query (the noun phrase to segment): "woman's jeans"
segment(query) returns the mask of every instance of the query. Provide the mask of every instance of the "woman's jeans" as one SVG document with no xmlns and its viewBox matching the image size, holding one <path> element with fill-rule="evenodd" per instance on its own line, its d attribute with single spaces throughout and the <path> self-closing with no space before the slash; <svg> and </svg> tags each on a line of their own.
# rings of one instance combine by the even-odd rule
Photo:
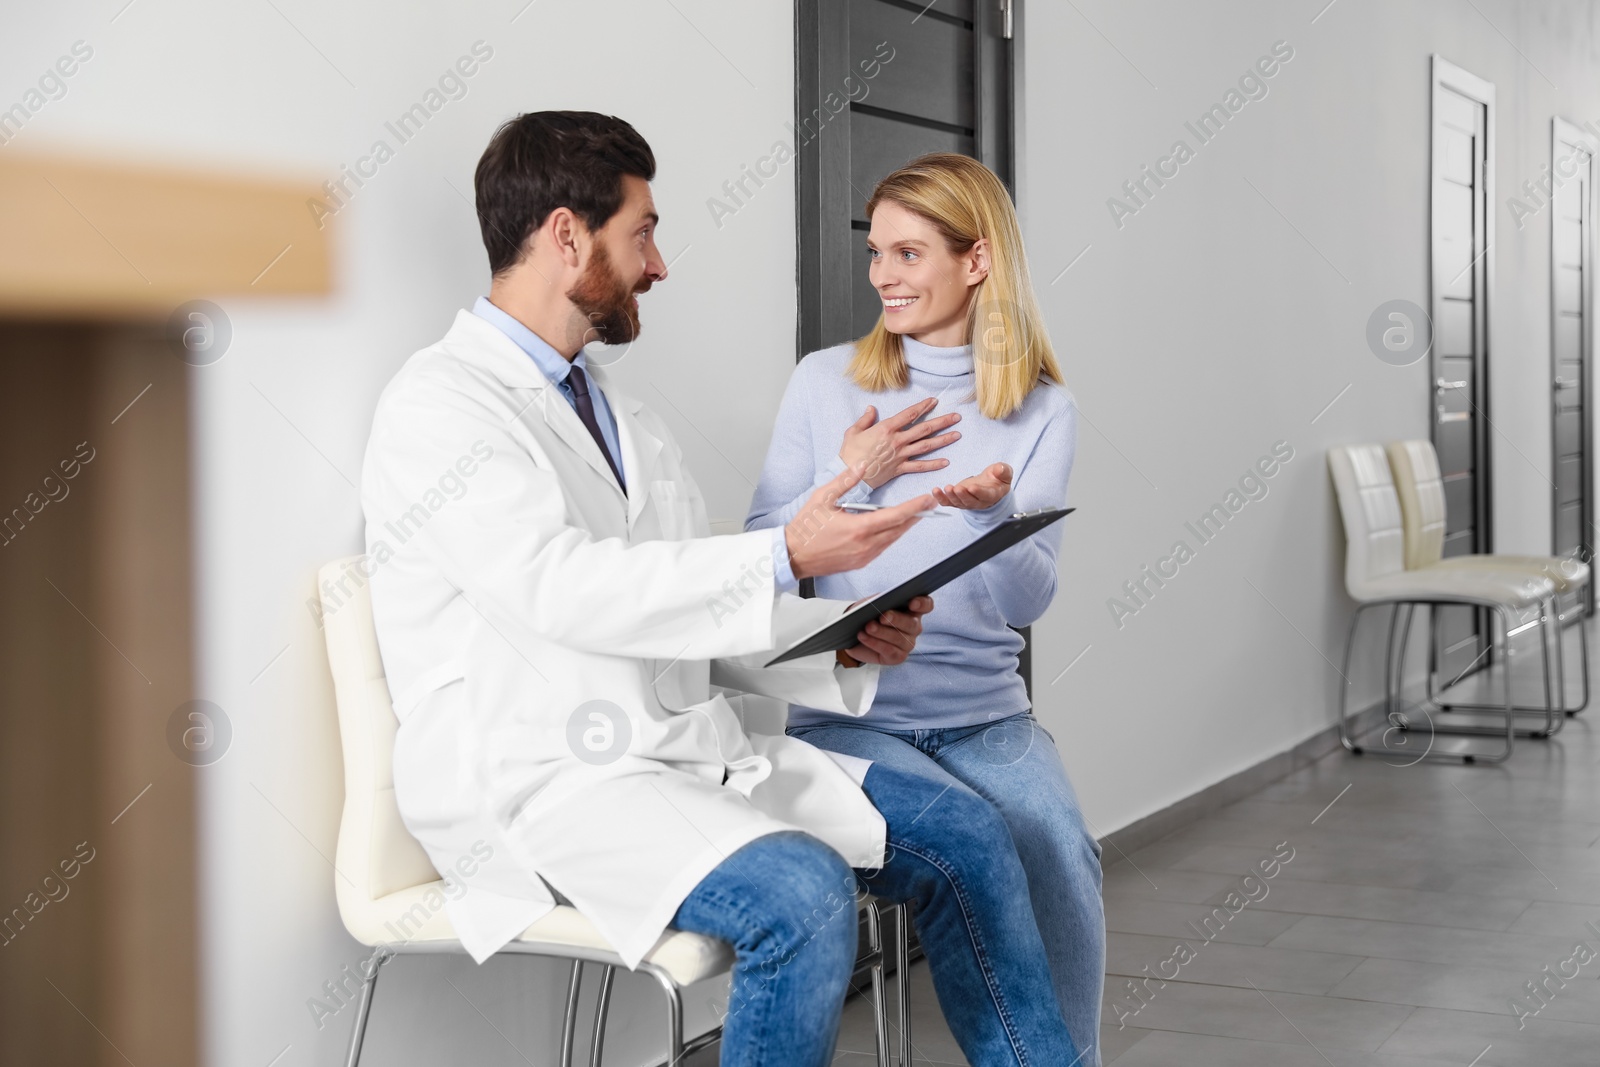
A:
<svg viewBox="0 0 1600 1067">
<path fill-rule="evenodd" d="M 915 901 L 918 930 L 947 1022 L 973 1067 L 1085 1067 L 1095 1061 L 1096 1026 L 1091 1019 L 1084 1045 L 1075 1045 L 1058 1005 L 1060 989 L 1042 932 L 1044 921 L 1032 900 L 1074 890 L 1065 884 L 1029 896 L 1030 874 L 1002 810 L 893 735 L 850 725 L 837 751 L 861 741 L 886 751 L 858 751 L 874 761 L 862 786 L 887 822 L 889 849 L 882 869 L 852 872 L 828 846 L 800 832 L 765 835 L 738 850 L 709 874 L 682 903 L 671 925 L 729 942 L 737 953 L 719 1063 L 726 1067 L 777 1064 L 820 1067 L 830 1062 L 838 1031 L 840 1010 L 857 951 L 856 881 L 884 899 Z M 1007 740 L 1012 741 L 1012 773 L 1034 764 L 1027 726 L 1004 720 L 978 728 L 926 733 L 947 735 L 991 732 L 989 742 L 947 738 L 926 742 L 943 759 L 959 748 L 1003 773 Z M 1103 958 L 1103 925 L 1100 921 L 1098 867 L 1091 839 L 1094 945 L 1077 945 L 1079 957 Z M 790 731 L 814 743 L 838 729 L 828 726 Z M 1091 994 L 1097 1014 L 1099 970 L 1092 991 L 1073 987 L 1072 998 Z M 1066 778 L 1055 759 L 1056 775 L 1064 787 Z"/>
<path fill-rule="evenodd" d="M 1043 1001 L 1060 1010 L 1084 1067 L 1099 1063 L 1098 1035 L 1105 962 L 1105 934 L 1099 846 L 1085 824 L 1053 740 L 1029 711 L 970 727 L 892 732 L 855 721 L 794 727 L 787 732 L 820 748 L 873 760 L 865 789 L 886 817 L 894 854 L 881 876 L 863 878 L 876 895 L 917 901 L 916 925 L 948 1025 L 974 1067 L 1005 1063 L 1073 1064 L 1077 1053 L 1005 1057 L 1003 1047 L 1012 1034 L 1011 1006 L 1020 1001 Z M 976 905 L 982 912 L 1007 915 L 1006 949 L 981 942 L 975 948 L 954 912 L 930 911 L 926 887 L 912 891 L 895 865 L 905 851 L 956 859 L 973 872 Z M 1009 977 L 993 970 L 1003 955 L 1036 956 L 1041 950 L 1049 963 L 1046 977 L 1020 962 Z M 874 788 L 874 777 L 885 771 L 898 774 L 892 789 Z M 914 789 L 901 784 L 902 776 L 918 783 Z"/>
</svg>

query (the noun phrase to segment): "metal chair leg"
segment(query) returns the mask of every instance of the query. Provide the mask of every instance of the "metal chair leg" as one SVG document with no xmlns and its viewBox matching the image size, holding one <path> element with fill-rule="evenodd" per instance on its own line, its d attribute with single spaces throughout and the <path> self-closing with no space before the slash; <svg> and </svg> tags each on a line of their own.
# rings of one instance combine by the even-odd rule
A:
<svg viewBox="0 0 1600 1067">
<path fill-rule="evenodd" d="M 1344 681 L 1340 688 L 1339 711 L 1337 727 L 1340 743 L 1347 750 L 1356 755 L 1363 754 L 1363 748 L 1357 742 L 1357 738 L 1349 731 L 1348 710 L 1349 673 L 1355 635 L 1360 617 L 1372 604 L 1360 603 L 1352 615 L 1346 642 L 1341 676 Z M 1393 616 L 1391 616 L 1391 634 L 1393 631 Z M 1386 645 L 1385 652 L 1387 658 L 1389 651 Z M 1398 614 L 1398 604 L 1394 612 Z"/>
<path fill-rule="evenodd" d="M 1511 674 L 1513 650 L 1511 646 L 1512 631 L 1510 613 L 1506 608 L 1492 608 L 1492 613 L 1499 615 L 1503 624 L 1501 628 L 1504 670 L 1502 679 L 1504 702 L 1506 717 L 1506 731 L 1504 752 L 1499 757 L 1485 757 L 1485 762 L 1498 763 L 1508 759 L 1512 753 L 1516 735 L 1515 722 L 1515 709 L 1511 694 Z"/>
<path fill-rule="evenodd" d="M 1552 596 L 1550 613 L 1552 628 L 1554 632 L 1556 675 L 1560 682 L 1560 711 L 1564 716 L 1569 713 L 1566 708 L 1566 681 L 1564 647 L 1565 642 L 1561 619 L 1559 596 Z"/>
<path fill-rule="evenodd" d="M 1541 601 L 1538 622 L 1540 628 L 1541 654 L 1544 672 L 1545 702 L 1542 706 L 1512 704 L 1513 717 L 1541 716 L 1545 721 L 1543 727 L 1517 728 L 1517 736 L 1535 739 L 1546 739 L 1561 729 L 1556 721 L 1562 710 L 1553 703 L 1549 663 L 1550 616 Z M 1455 685 L 1455 681 L 1439 690 L 1434 689 L 1434 673 L 1430 670 L 1425 672 L 1426 681 L 1424 707 L 1441 713 L 1462 712 L 1499 712 L 1504 709 L 1498 704 L 1463 702 L 1445 702 L 1441 699 L 1443 690 Z M 1499 736 L 1499 728 L 1472 725 L 1442 726 L 1435 724 L 1434 733 L 1462 736 Z M 1432 649 L 1434 634 L 1434 615 L 1429 611 L 1429 644 Z M 1558 670 L 1557 675 L 1564 705 L 1564 674 Z M 1533 624 L 1529 623 L 1512 629 L 1510 636 L 1514 636 Z M 1510 643 L 1506 642 L 1506 666 L 1509 671 Z M 1510 616 L 1507 612 L 1504 617 L 1509 624 Z"/>
<path fill-rule="evenodd" d="M 560 1061 L 561 1067 L 571 1067 L 578 1006 L 581 987 L 583 960 L 573 960 L 569 982 L 568 995 L 561 1040 Z"/>
<path fill-rule="evenodd" d="M 668 1054 L 667 1067 L 681 1067 L 684 1057 L 683 1022 L 683 1008 L 681 991 L 670 975 L 663 969 L 651 964 L 641 964 L 639 969 L 652 975 L 661 987 L 667 1000 Z"/>
<path fill-rule="evenodd" d="M 615 973 L 615 967 L 608 965 L 603 968 L 597 999 L 594 1028 L 591 1049 L 590 1061 L 591 1067 L 601 1067 L 605 1033 L 609 1004 Z"/>
<path fill-rule="evenodd" d="M 1567 620 L 1575 614 L 1577 618 L 1577 628 L 1579 635 L 1581 671 L 1581 700 L 1576 707 L 1566 708 L 1565 676 L 1562 672 L 1562 703 L 1566 716 L 1571 717 L 1580 713 L 1587 708 L 1590 696 L 1590 655 L 1583 595 L 1580 593 L 1577 611 L 1564 616 L 1559 613 L 1559 599 L 1557 603 L 1557 630 L 1560 642 L 1564 645 Z"/>
<path fill-rule="evenodd" d="M 388 961 L 385 956 L 373 967 L 371 975 L 363 981 L 345 1067 L 357 1067 L 370 1014 L 372 1000 L 378 975 L 383 964 Z"/>
<path fill-rule="evenodd" d="M 867 925 L 869 949 L 876 961 L 869 970 L 873 993 L 874 1013 L 874 1033 L 878 1067 L 892 1067 L 889 1057 L 888 1042 L 888 1021 L 884 964 L 885 960 L 881 904 L 878 900 L 870 900 L 865 910 Z"/>
<path fill-rule="evenodd" d="M 1577 627 L 1579 634 L 1580 653 L 1581 657 L 1582 699 L 1579 705 L 1574 709 L 1569 710 L 1568 715 L 1575 715 L 1585 710 L 1589 704 L 1590 696 L 1590 656 L 1589 643 L 1586 625 L 1586 616 L 1580 607 Z"/>
<path fill-rule="evenodd" d="M 910 905 L 908 901 L 896 905 L 897 910 L 895 955 L 896 959 L 896 985 L 898 997 L 898 1017 L 900 1033 L 900 1044 L 899 1061 L 900 1067 L 913 1067 L 913 1057 L 909 1006 L 910 984 L 909 939 Z"/>
<path fill-rule="evenodd" d="M 1431 746 L 1416 759 L 1457 760 L 1470 764 L 1475 762 L 1499 763 L 1510 757 L 1518 731 L 1516 725 L 1517 706 L 1512 702 L 1510 680 L 1513 653 L 1512 638 L 1528 625 L 1512 628 L 1510 610 L 1500 605 L 1483 604 L 1502 625 L 1501 629 L 1490 636 L 1491 648 L 1498 635 L 1502 652 L 1505 726 L 1506 743 L 1503 751 L 1493 754 L 1433 754 Z M 1364 754 L 1365 749 L 1350 732 L 1348 720 L 1349 674 L 1355 636 L 1361 614 L 1375 603 L 1362 603 L 1352 615 L 1346 642 L 1339 706 L 1338 733 L 1341 744 L 1355 755 Z M 1536 709 L 1546 714 L 1548 723 L 1554 715 L 1553 692 L 1551 682 L 1548 645 L 1546 641 L 1547 621 L 1541 610 L 1540 626 L 1546 700 L 1545 708 Z M 1433 733 L 1499 736 L 1498 728 L 1481 726 L 1446 728 L 1433 725 Z M 1404 654 L 1408 641 L 1409 617 L 1401 636 L 1401 659 L 1389 677 L 1397 676 L 1404 682 Z M 1431 652 L 1435 601 L 1419 600 L 1410 604 L 1427 604 Z M 1386 708 L 1393 708 L 1393 688 L 1385 694 Z M 1386 646 L 1386 675 L 1392 649 Z M 1430 699 L 1432 695 L 1431 665 L 1428 673 Z M 1407 729 L 1391 720 L 1391 729 Z M 1396 627 L 1392 616 L 1390 630 L 1391 640 Z"/>
<path fill-rule="evenodd" d="M 1498 635 L 1501 651 L 1500 662 L 1502 666 L 1503 710 L 1505 717 L 1504 737 L 1505 741 L 1503 750 L 1494 754 L 1469 753 L 1460 755 L 1441 755 L 1433 758 L 1442 760 L 1459 759 L 1466 764 L 1483 763 L 1497 764 L 1509 759 L 1512 753 L 1516 737 L 1521 733 L 1526 735 L 1528 731 L 1519 731 L 1516 726 L 1517 709 L 1511 698 L 1511 677 L 1515 650 L 1512 646 L 1512 639 L 1521 628 L 1513 629 L 1509 609 L 1499 605 L 1485 605 L 1492 616 L 1500 621 L 1500 628 L 1490 635 L 1491 647 Z M 1457 727 L 1446 729 L 1435 726 L 1434 732 L 1462 735 L 1499 736 L 1499 731 L 1492 727 Z M 1546 673 L 1546 686 L 1547 704 L 1550 696 L 1548 667 Z M 1541 643 L 1544 637 L 1541 623 Z M 1430 629 L 1432 624 L 1432 614 L 1430 610 Z"/>
<path fill-rule="evenodd" d="M 1396 723 L 1396 712 L 1403 715 L 1404 703 L 1403 697 L 1405 684 L 1404 671 L 1416 605 L 1407 603 L 1397 607 L 1396 615 L 1403 615 L 1404 621 L 1402 625 L 1396 665 L 1394 669 L 1394 678 L 1392 694 L 1390 698 L 1390 713 L 1388 717 L 1391 723 Z M 1431 634 L 1432 605 L 1427 605 Z"/>
<path fill-rule="evenodd" d="M 1488 607 L 1491 615 L 1499 620 L 1500 626 L 1497 632 L 1501 654 L 1503 701 L 1501 706 L 1485 705 L 1484 710 L 1501 712 L 1506 716 L 1504 731 L 1506 742 L 1503 751 L 1496 755 L 1474 754 L 1463 758 L 1464 762 L 1501 763 L 1510 757 L 1516 737 L 1548 737 L 1547 731 L 1536 729 L 1518 729 L 1516 723 L 1519 713 L 1546 715 L 1547 725 L 1552 715 L 1552 691 L 1549 674 L 1548 647 L 1545 641 L 1547 631 L 1543 617 L 1541 604 L 1540 632 L 1541 654 L 1544 670 L 1546 705 L 1543 709 L 1516 705 L 1511 698 L 1511 680 L 1518 651 L 1513 645 L 1513 638 L 1534 623 L 1514 625 L 1510 609 L 1499 605 Z M 1436 728 L 1436 732 L 1460 735 L 1499 736 L 1502 731 L 1495 727 L 1458 726 L 1449 728 Z"/>
<path fill-rule="evenodd" d="M 1560 732 L 1565 724 L 1565 680 L 1561 630 L 1557 621 L 1559 614 L 1559 599 L 1553 596 L 1550 601 L 1550 610 L 1541 624 L 1541 657 L 1546 703 L 1546 737 L 1551 737 Z M 1555 647 L 1555 661 L 1553 678 L 1550 650 L 1551 636 Z M 1558 708 L 1554 686 L 1557 681 L 1560 686 L 1560 699 Z"/>
<path fill-rule="evenodd" d="M 1394 654 L 1396 629 L 1403 614 L 1406 620 L 1402 633 L 1399 657 L 1402 670 L 1405 656 L 1405 644 L 1410 632 L 1412 605 L 1396 602 L 1390 614 L 1389 632 L 1385 645 L 1385 681 L 1386 715 L 1391 717 L 1401 708 L 1400 695 L 1403 691 L 1404 681 L 1403 675 L 1398 678 Z"/>
<path fill-rule="evenodd" d="M 1415 611 L 1417 604 L 1406 602 L 1399 612 L 1403 617 L 1394 673 L 1396 680 L 1390 699 L 1390 707 L 1395 708 L 1386 717 L 1389 725 L 1382 736 L 1382 748 L 1386 751 L 1391 751 L 1387 739 L 1390 732 L 1407 732 L 1414 729 L 1410 719 L 1401 709 L 1405 706 L 1403 700 L 1405 668 Z M 1424 705 L 1422 714 L 1429 719 L 1429 735 L 1427 748 L 1412 763 L 1419 762 L 1432 756 L 1433 734 L 1437 732 L 1437 728 Z M 1425 603 L 1430 635 L 1432 631 L 1434 604 Z M 1432 646 L 1430 636 L 1429 653 L 1431 658 Z"/>
</svg>

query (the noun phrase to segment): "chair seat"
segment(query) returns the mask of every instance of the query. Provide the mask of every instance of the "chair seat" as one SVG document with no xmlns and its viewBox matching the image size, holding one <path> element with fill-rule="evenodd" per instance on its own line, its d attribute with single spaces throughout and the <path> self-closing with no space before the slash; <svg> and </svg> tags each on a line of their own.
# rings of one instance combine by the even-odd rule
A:
<svg viewBox="0 0 1600 1067">
<path fill-rule="evenodd" d="M 1550 579 L 1539 575 L 1481 568 L 1431 566 L 1413 570 L 1401 571 L 1364 581 L 1352 592 L 1358 599 L 1366 601 L 1418 599 L 1456 599 L 1494 603 L 1510 608 L 1534 607 L 1552 595 L 1554 587 Z"/>
<path fill-rule="evenodd" d="M 436 881 L 374 899 L 357 922 L 346 922 L 352 933 L 366 945 L 388 944 L 402 952 L 448 952 L 461 950 L 446 909 L 430 910 L 423 899 L 431 893 L 443 893 L 447 883 Z M 701 935 L 668 929 L 643 959 L 664 969 L 682 987 L 728 971 L 736 960 L 732 948 L 722 941 Z M 570 906 L 558 905 L 523 931 L 503 952 L 516 952 L 518 943 L 580 950 L 583 957 L 620 966 L 623 962 L 586 917 Z M 412 931 L 404 941 L 393 941 L 397 931 Z M 415 916 L 424 912 L 427 916 L 418 929 Z"/>
<path fill-rule="evenodd" d="M 1490 554 L 1458 556 L 1441 560 L 1433 567 L 1453 569 L 1485 569 L 1534 574 L 1548 578 L 1552 583 L 1557 594 L 1564 594 L 1587 583 L 1590 575 L 1589 565 L 1581 560 L 1564 557 Z"/>
</svg>

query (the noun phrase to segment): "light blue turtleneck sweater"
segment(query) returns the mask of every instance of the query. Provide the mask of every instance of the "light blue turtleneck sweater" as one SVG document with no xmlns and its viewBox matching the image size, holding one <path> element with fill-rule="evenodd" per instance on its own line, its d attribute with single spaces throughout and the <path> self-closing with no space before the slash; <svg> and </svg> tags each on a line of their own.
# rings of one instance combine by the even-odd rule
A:
<svg viewBox="0 0 1600 1067">
<path fill-rule="evenodd" d="M 892 505 L 979 473 L 996 461 L 1013 468 L 1013 490 L 991 509 L 926 517 L 869 565 L 857 571 L 816 580 L 817 596 L 848 601 L 885 591 L 949 555 L 1013 512 L 1064 505 L 1075 451 L 1077 427 L 1075 401 L 1064 387 L 1042 380 L 1019 409 L 1003 420 L 986 419 L 976 408 L 971 347 L 934 348 L 907 337 L 903 339 L 911 383 L 904 389 L 869 394 L 846 374 L 854 345 L 846 344 L 808 355 L 797 367 L 784 396 L 745 529 L 786 525 L 813 490 L 844 471 L 838 453 L 846 429 L 872 404 L 881 420 L 930 395 L 939 401 L 929 417 L 959 411 L 960 439 L 927 457 L 949 459 L 947 468 L 898 476 L 875 490 L 860 482 L 844 499 Z M 790 708 L 789 725 L 839 721 L 866 722 L 886 729 L 907 730 L 975 725 L 1028 709 L 1026 689 L 1015 668 L 1024 641 L 1011 628 L 1032 624 L 1046 611 L 1057 589 L 1056 558 L 1067 519 L 1058 522 L 949 583 L 934 594 L 935 610 L 923 619 L 924 631 L 906 664 L 883 669 L 872 708 L 862 720 L 795 705 Z"/>
</svg>

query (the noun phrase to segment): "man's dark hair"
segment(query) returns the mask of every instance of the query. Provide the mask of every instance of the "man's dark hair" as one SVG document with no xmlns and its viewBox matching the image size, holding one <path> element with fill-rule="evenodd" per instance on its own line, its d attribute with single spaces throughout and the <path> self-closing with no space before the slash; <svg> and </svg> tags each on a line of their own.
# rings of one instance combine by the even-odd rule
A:
<svg viewBox="0 0 1600 1067">
<path fill-rule="evenodd" d="M 623 175 L 633 175 L 649 181 L 654 179 L 655 159 L 649 145 L 629 123 L 613 116 L 577 111 L 548 111 L 522 114 L 500 125 L 478 163 L 475 176 L 476 208 L 492 274 L 497 275 L 518 263 L 525 242 L 556 207 L 569 207 L 592 231 L 601 227 L 618 211 L 623 200 Z"/>
</svg>

